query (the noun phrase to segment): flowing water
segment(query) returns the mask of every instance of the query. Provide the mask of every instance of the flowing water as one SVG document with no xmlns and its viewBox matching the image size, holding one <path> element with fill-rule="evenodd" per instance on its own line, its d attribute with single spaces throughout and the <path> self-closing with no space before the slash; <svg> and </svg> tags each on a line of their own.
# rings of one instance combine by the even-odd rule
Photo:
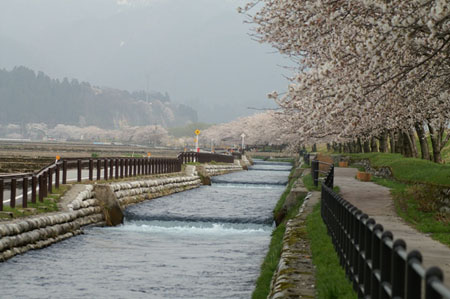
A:
<svg viewBox="0 0 450 299">
<path fill-rule="evenodd" d="M 0 298 L 234 298 L 250 298 L 260 266 L 268 247 L 272 225 L 271 211 L 284 190 L 291 165 L 284 163 L 271 163 L 260 161 L 246 171 L 213 177 L 212 186 L 206 186 L 160 198 L 129 207 L 126 211 L 124 225 L 108 228 L 94 227 L 86 229 L 84 234 L 64 241 L 41 250 L 31 251 L 0 264 Z"/>
</svg>

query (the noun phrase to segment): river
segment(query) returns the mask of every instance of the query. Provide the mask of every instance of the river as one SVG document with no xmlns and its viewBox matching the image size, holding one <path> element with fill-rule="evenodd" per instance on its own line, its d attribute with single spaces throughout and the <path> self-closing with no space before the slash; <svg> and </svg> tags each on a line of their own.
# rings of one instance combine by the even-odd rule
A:
<svg viewBox="0 0 450 299">
<path fill-rule="evenodd" d="M 117 227 L 93 227 L 85 229 L 84 234 L 74 237 L 41 250 L 30 251 L 0 264 L 0 298 L 249 298 L 259 273 L 260 265 L 267 251 L 273 224 L 271 212 L 286 185 L 291 164 L 258 161 L 249 170 L 213 177 L 211 185 L 151 200 L 128 208 L 125 212 L 125 223 Z"/>
</svg>

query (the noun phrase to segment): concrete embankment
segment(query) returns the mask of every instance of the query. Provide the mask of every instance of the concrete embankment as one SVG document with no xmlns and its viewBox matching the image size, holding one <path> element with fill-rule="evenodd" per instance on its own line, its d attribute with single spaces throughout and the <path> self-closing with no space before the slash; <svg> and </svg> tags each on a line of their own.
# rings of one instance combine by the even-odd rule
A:
<svg viewBox="0 0 450 299">
<path fill-rule="evenodd" d="M 306 236 L 306 218 L 311 212 L 315 204 L 319 203 L 320 194 L 316 191 L 314 194 L 310 193 L 305 199 L 297 215 L 286 223 L 286 230 L 283 239 L 283 245 L 280 260 L 271 282 L 271 289 L 268 298 L 314 298 L 316 293 L 315 290 L 315 268 L 312 262 L 312 255 L 309 242 Z"/>
<path fill-rule="evenodd" d="M 93 225 L 118 224 L 111 220 L 111 201 L 118 203 L 118 209 L 122 209 L 129 205 L 134 204 L 150 199 L 199 187 L 202 183 L 194 166 L 187 166 L 186 171 L 175 176 L 152 178 L 142 178 L 137 180 L 114 182 L 107 184 L 76 184 L 61 198 L 59 204 L 60 212 L 39 215 L 0 223 L 0 261 L 4 261 L 16 255 L 34 249 L 38 249 L 82 233 L 82 226 Z M 204 170 L 207 175 L 215 175 L 244 169 L 238 164 L 232 165 L 205 165 Z"/>
</svg>

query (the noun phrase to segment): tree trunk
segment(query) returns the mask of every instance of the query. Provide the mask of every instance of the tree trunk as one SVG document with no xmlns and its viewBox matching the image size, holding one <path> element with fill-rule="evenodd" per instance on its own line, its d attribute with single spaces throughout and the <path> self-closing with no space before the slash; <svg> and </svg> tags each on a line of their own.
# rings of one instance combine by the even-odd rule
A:
<svg viewBox="0 0 450 299">
<path fill-rule="evenodd" d="M 372 152 L 376 152 L 380 151 L 378 149 L 378 145 L 376 140 L 373 136 L 371 139 L 371 150 Z"/>
<path fill-rule="evenodd" d="M 362 146 L 361 139 L 359 138 L 357 138 L 356 145 L 356 149 L 357 153 L 362 153 Z"/>
<path fill-rule="evenodd" d="M 429 149 L 428 143 L 426 135 L 425 130 L 422 124 L 418 123 L 415 124 L 415 129 L 419 140 L 421 151 L 421 158 L 426 160 L 430 160 L 431 159 Z"/>
<path fill-rule="evenodd" d="M 317 145 L 314 143 L 312 147 L 312 152 L 317 152 Z"/>
<path fill-rule="evenodd" d="M 385 130 L 383 133 L 381 133 L 379 140 L 380 140 L 379 142 L 380 148 L 380 152 L 387 153 L 388 151 L 388 134 Z"/>
<path fill-rule="evenodd" d="M 363 145 L 364 149 L 365 154 L 366 153 L 370 152 L 370 147 L 369 140 L 365 140 Z"/>
<path fill-rule="evenodd" d="M 418 152 L 416 144 L 416 138 L 413 130 L 411 129 L 410 129 L 405 133 L 405 137 L 408 142 L 412 157 L 418 158 Z"/>
<path fill-rule="evenodd" d="M 441 153 L 440 138 L 438 130 L 428 123 L 428 127 L 429 129 L 432 146 L 433 154 L 433 161 L 436 163 L 440 163 L 442 162 Z"/>
<path fill-rule="evenodd" d="M 395 137 L 394 132 L 391 131 L 389 134 L 390 149 L 391 153 L 395 153 L 396 152 L 395 143 Z"/>
<path fill-rule="evenodd" d="M 403 134 L 399 131 L 395 131 L 394 135 L 395 145 L 395 153 L 405 154 L 405 152 L 403 140 Z"/>
<path fill-rule="evenodd" d="M 349 146 L 348 148 L 348 143 L 344 143 L 343 148 L 343 152 L 346 153 L 350 153 Z"/>
</svg>

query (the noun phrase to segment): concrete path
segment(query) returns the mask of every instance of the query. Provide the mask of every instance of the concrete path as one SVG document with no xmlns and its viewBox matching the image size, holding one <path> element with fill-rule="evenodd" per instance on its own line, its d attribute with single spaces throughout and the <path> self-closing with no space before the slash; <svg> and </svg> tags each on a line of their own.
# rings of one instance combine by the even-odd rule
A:
<svg viewBox="0 0 450 299">
<path fill-rule="evenodd" d="M 400 238 L 406 241 L 408 252 L 414 249 L 419 250 L 423 256 L 423 263 L 426 268 L 433 266 L 438 266 L 444 271 L 444 280 L 447 287 L 450 287 L 450 248 L 442 244 L 423 233 L 419 232 L 404 222 L 401 218 L 397 216 L 394 208 L 394 204 L 390 193 L 390 189 L 371 182 L 362 182 L 355 179 L 357 169 L 353 168 L 335 168 L 335 177 L 334 182 L 336 186 L 339 186 L 342 197 L 354 205 L 374 219 L 383 226 L 385 231 L 390 230 L 393 234 L 395 240 Z"/>
</svg>

